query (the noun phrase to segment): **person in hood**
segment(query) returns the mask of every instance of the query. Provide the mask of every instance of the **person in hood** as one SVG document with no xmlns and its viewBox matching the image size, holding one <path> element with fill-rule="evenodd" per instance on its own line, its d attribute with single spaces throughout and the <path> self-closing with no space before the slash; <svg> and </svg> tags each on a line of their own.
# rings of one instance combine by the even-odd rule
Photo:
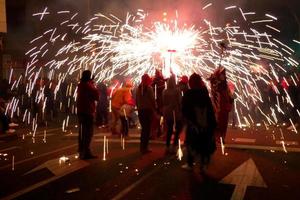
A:
<svg viewBox="0 0 300 200">
<path fill-rule="evenodd" d="M 142 81 L 138 87 L 136 94 L 136 103 L 138 111 L 138 115 L 141 126 L 140 148 L 140 152 L 143 154 L 151 152 L 148 148 L 149 139 L 151 130 L 152 119 L 156 109 L 155 102 L 154 94 L 153 90 L 151 86 L 152 81 L 149 75 L 145 73 L 142 77 Z"/>
</svg>

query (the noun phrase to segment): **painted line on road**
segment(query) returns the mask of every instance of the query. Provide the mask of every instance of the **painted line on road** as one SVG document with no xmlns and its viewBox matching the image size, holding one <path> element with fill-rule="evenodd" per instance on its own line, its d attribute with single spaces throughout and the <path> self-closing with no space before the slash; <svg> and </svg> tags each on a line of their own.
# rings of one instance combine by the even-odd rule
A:
<svg viewBox="0 0 300 200">
<path fill-rule="evenodd" d="M 277 144 L 281 145 L 283 141 L 285 144 L 286 145 L 296 145 L 300 144 L 296 141 L 287 141 L 281 140 L 277 140 L 276 143 Z"/>
<path fill-rule="evenodd" d="M 283 147 L 275 146 L 277 147 L 271 146 L 265 146 L 249 145 L 232 144 L 225 144 L 225 148 L 231 148 L 235 149 L 233 148 L 240 149 L 247 149 L 262 150 L 266 150 L 283 151 L 284 153 L 285 149 L 284 151 Z M 286 147 L 286 151 L 291 152 L 300 152 L 300 148 L 290 147 Z"/>
<path fill-rule="evenodd" d="M 0 200 L 7 200 L 14 199 L 20 196 L 32 191 L 33 190 L 43 186 L 51 182 L 61 178 L 62 177 L 66 175 L 74 172 L 78 170 L 79 169 L 75 167 L 71 168 L 67 171 L 64 172 L 57 176 L 52 177 L 43 181 L 37 183 L 31 186 L 17 192 L 3 198 Z"/>
<path fill-rule="evenodd" d="M 54 150 L 54 151 L 49 152 L 42 154 L 38 156 L 33 157 L 19 161 L 15 162 L 14 165 L 16 166 L 18 165 L 26 162 L 29 161 L 42 157 L 55 153 L 60 151 L 74 147 L 78 145 L 77 142 L 76 144 L 70 145 L 69 146 Z M 2 170 L 6 168 L 11 167 L 11 164 L 10 164 L 0 167 L 0 170 Z"/>
<path fill-rule="evenodd" d="M 237 138 L 233 139 L 234 141 L 234 142 L 249 143 L 255 143 L 256 139 L 248 138 Z"/>
<path fill-rule="evenodd" d="M 125 139 L 125 143 L 140 143 L 140 139 Z M 120 143 L 121 141 L 121 139 L 119 138 L 107 138 L 109 142 Z M 165 141 L 153 140 L 148 142 L 151 144 L 165 144 Z M 93 139 L 93 143 L 94 142 L 100 143 L 103 142 L 103 139 Z"/>
<path fill-rule="evenodd" d="M 1 149 L 0 152 L 3 152 L 12 150 L 16 149 L 20 149 L 20 147 L 18 146 L 12 146 L 14 147 L 4 148 L 6 149 Z"/>
</svg>

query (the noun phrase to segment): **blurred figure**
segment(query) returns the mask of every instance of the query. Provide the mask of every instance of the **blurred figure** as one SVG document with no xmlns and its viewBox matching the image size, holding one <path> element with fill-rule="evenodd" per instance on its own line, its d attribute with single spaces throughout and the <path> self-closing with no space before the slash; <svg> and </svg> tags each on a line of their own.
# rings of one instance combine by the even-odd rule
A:
<svg viewBox="0 0 300 200">
<path fill-rule="evenodd" d="M 127 118 L 125 122 L 124 108 L 123 110 L 122 107 L 124 105 L 128 105 L 133 106 L 134 104 L 134 102 L 131 91 L 132 87 L 132 82 L 130 81 L 126 81 L 126 83 L 120 88 L 116 90 L 112 97 L 111 103 L 113 116 L 111 128 L 113 136 L 114 135 L 119 135 L 116 128 L 119 120 L 122 120 L 121 123 L 121 132 L 125 131 L 126 127 L 127 129 L 127 133 L 125 134 L 128 134 L 128 127 L 125 125 L 128 124 L 127 120 Z M 128 110 L 129 107 L 127 107 L 125 111 Z M 122 114 L 122 119 L 120 114 Z"/>
<path fill-rule="evenodd" d="M 227 82 L 226 76 L 226 72 L 225 68 L 221 67 L 217 68 L 219 69 L 216 69 L 209 79 L 211 84 L 211 90 L 214 108 L 216 115 L 217 125 L 216 134 L 219 140 L 221 137 L 224 143 L 227 130 L 229 117 L 229 112 L 231 111 L 233 103 L 233 99 L 230 92 Z"/>
<path fill-rule="evenodd" d="M 182 76 L 178 84 L 178 86 L 182 94 L 182 97 L 184 93 L 189 89 L 188 84 L 188 77 L 184 75 L 185 76 Z"/>
<path fill-rule="evenodd" d="M 100 82 L 98 85 L 99 96 L 99 100 L 97 104 L 96 113 L 96 124 L 98 127 L 103 126 L 101 127 L 106 127 L 108 123 L 108 108 L 109 104 L 107 92 L 107 87 L 105 83 L 104 82 Z"/>
<path fill-rule="evenodd" d="M 90 144 L 92 139 L 93 133 L 93 122 L 96 109 L 95 101 L 99 101 L 99 94 L 97 89 L 94 84 L 93 80 L 91 78 L 91 72 L 88 70 L 84 70 L 80 82 L 78 85 L 77 96 L 77 112 L 79 124 L 79 134 L 78 138 L 79 142 L 79 153 L 80 159 L 88 159 L 97 158 L 91 152 L 90 148 Z"/>
<path fill-rule="evenodd" d="M 160 121 L 162 114 L 162 110 L 163 106 L 162 97 L 163 90 L 165 89 L 165 80 L 161 72 L 157 69 L 156 68 L 154 79 L 153 77 L 152 85 L 151 83 L 154 93 L 154 94 L 156 105 L 156 112 L 157 114 L 153 116 L 152 132 L 151 137 L 155 138 L 161 136 L 162 132 L 162 128 L 160 122 Z"/>
<path fill-rule="evenodd" d="M 178 145 L 179 133 L 181 132 L 182 126 L 181 104 L 181 94 L 180 90 L 176 87 L 176 83 L 175 78 L 176 77 L 172 76 L 168 79 L 167 83 L 167 87 L 163 92 L 162 101 L 163 99 L 163 116 L 166 123 L 167 128 L 166 147 L 166 153 L 174 153 Z M 173 144 L 173 148 L 170 148 L 171 139 L 173 134 L 174 132 Z"/>
<path fill-rule="evenodd" d="M 184 119 L 186 123 L 186 140 L 185 140 L 187 151 L 187 164 L 181 166 L 186 169 L 192 169 L 193 163 L 196 156 L 200 155 L 201 159 L 201 168 L 203 172 L 205 166 L 209 164 L 211 154 L 215 151 L 216 147 L 214 135 L 214 131 L 216 127 L 216 121 L 214 112 L 211 100 L 209 96 L 208 91 L 201 78 L 200 75 L 193 73 L 190 78 L 189 83 L 190 88 L 184 95 L 182 101 L 182 110 Z"/>
<path fill-rule="evenodd" d="M 7 115 L 5 113 L 6 106 L 5 105 L 5 101 L 4 99 L 0 97 L 0 133 L 8 133 L 8 134 L 16 132 L 14 131 L 16 130 L 12 128 L 19 126 L 17 125 L 19 124 L 13 123 L 12 124 L 10 117 Z"/>
<path fill-rule="evenodd" d="M 153 116 L 155 113 L 155 101 L 153 89 L 152 90 L 151 83 L 152 81 L 148 74 L 144 74 L 142 77 L 142 81 L 140 85 L 138 87 L 136 94 L 136 102 L 138 111 L 138 115 L 141 126 L 140 148 L 140 152 L 143 154 L 151 152 L 148 148 L 149 139 L 150 135 L 151 127 Z"/>
</svg>

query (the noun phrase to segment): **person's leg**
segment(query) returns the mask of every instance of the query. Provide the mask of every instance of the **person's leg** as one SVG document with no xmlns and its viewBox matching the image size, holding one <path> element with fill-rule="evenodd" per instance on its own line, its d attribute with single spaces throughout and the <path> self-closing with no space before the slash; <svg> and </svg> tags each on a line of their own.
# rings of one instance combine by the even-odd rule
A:
<svg viewBox="0 0 300 200">
<path fill-rule="evenodd" d="M 173 131 L 173 120 L 167 120 L 166 122 L 167 128 L 167 132 L 166 143 L 166 147 L 169 148 L 170 146 L 171 139 Z"/>
<path fill-rule="evenodd" d="M 183 126 L 181 121 L 176 121 L 176 130 L 174 134 L 176 135 L 174 135 L 174 139 L 173 143 L 174 147 L 177 147 L 178 145 L 179 140 L 179 136 L 182 130 Z"/>
<path fill-rule="evenodd" d="M 142 130 L 141 129 L 140 147 L 140 151 L 143 153 L 147 151 L 148 151 L 149 135 L 150 137 L 151 125 L 152 121 L 149 119 L 152 119 L 152 112 L 147 110 L 139 110 L 138 116 L 139 118 Z"/>
<path fill-rule="evenodd" d="M 82 122 L 84 117 L 80 114 L 78 114 L 78 130 L 79 128 L 78 133 L 78 152 L 80 157 L 84 156 L 83 155 L 83 124 Z"/>
<path fill-rule="evenodd" d="M 119 118 L 119 110 L 116 108 L 112 107 L 112 119 L 111 128 L 112 134 L 115 134 L 113 135 L 117 134 L 117 130 L 116 129 Z"/>
<path fill-rule="evenodd" d="M 85 120 L 86 126 L 86 134 L 84 148 L 86 150 L 84 150 L 87 156 L 93 155 L 91 154 L 90 145 L 92 140 L 93 134 L 93 116 L 91 115 L 86 115 L 86 122 Z"/>
<path fill-rule="evenodd" d="M 126 116 L 120 116 L 121 124 L 121 135 L 126 136 L 126 135 L 128 132 L 128 130 L 126 130 L 126 125 L 127 127 L 126 123 L 127 125 L 127 121 L 125 117 Z M 127 131 L 127 133 L 125 132 Z"/>
</svg>

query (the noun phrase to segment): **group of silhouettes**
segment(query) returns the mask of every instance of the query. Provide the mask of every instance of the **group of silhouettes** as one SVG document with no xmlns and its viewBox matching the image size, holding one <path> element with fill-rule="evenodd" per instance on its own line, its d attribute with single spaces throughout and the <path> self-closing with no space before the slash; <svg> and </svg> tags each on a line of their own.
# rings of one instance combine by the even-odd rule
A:
<svg viewBox="0 0 300 200">
<path fill-rule="evenodd" d="M 111 105 L 106 101 L 105 106 L 111 106 L 112 118 L 110 126 L 113 135 L 121 135 L 127 138 L 129 129 L 129 120 L 136 109 L 139 122 L 141 128 L 140 141 L 140 150 L 141 154 L 146 154 L 152 152 L 149 148 L 149 141 L 151 137 L 159 137 L 165 131 L 166 145 L 166 154 L 171 154 L 177 151 L 180 133 L 185 132 L 185 140 L 184 142 L 187 154 L 187 163 L 181 167 L 188 169 L 192 169 L 195 158 L 199 157 L 201 162 L 201 166 L 204 167 L 209 163 L 210 157 L 216 149 L 216 142 L 220 137 L 224 142 L 228 121 L 228 114 L 232 107 L 233 99 L 227 84 L 225 69 L 220 67 L 209 77 L 211 91 L 210 94 L 200 74 L 193 73 L 190 77 L 184 76 L 177 80 L 177 76 L 173 75 L 166 79 L 162 76 L 161 72 L 157 70 L 153 79 L 147 74 L 142 75 L 140 83 L 135 89 L 131 80 L 126 80 L 122 86 L 118 88 L 116 83 L 110 90 L 105 92 L 107 101 L 107 96 L 111 96 Z M 93 134 L 93 123 L 95 114 L 102 102 L 96 104 L 95 101 L 101 100 L 101 93 L 92 79 L 91 72 L 87 70 L 82 73 L 81 79 L 77 91 L 77 112 L 79 124 L 79 155 L 81 159 L 86 159 L 97 158 L 91 153 L 90 146 Z M 119 133 L 117 129 L 118 121 L 122 122 Z"/>
</svg>

